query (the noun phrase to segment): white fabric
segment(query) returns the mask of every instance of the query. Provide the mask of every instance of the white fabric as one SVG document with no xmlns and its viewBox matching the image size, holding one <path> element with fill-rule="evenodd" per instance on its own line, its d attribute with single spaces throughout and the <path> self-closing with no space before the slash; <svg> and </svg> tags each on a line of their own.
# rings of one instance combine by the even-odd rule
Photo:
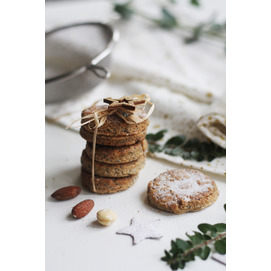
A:
<svg viewBox="0 0 271 271">
<path fill-rule="evenodd" d="M 203 40 L 193 44 L 187 45 L 183 43 L 184 34 L 176 30 L 172 31 L 164 30 L 143 19 L 136 17 L 129 21 L 114 23 L 120 29 L 120 40 L 113 52 L 112 71 L 112 77 L 104 83 L 77 99 L 59 104 L 46 106 L 46 117 L 64 126 L 68 126 L 74 120 L 80 118 L 80 112 L 97 100 L 110 96 L 114 98 L 118 98 L 124 95 L 139 94 L 145 93 L 149 94 L 156 107 L 151 119 L 151 123 L 148 132 L 155 132 L 161 129 L 168 129 L 165 140 L 171 136 L 182 133 L 190 137 L 196 137 L 201 139 L 205 136 L 198 130 L 196 123 L 202 115 L 213 112 L 225 115 L 225 57 L 224 44 L 208 40 Z M 112 10 L 112 4 L 108 1 L 75 2 L 46 3 L 46 26 L 47 30 L 60 25 L 82 21 L 109 21 L 116 16 Z M 180 1 L 174 5 L 169 5 L 170 1 L 144 0 L 136 0 L 135 6 L 155 16 L 159 15 L 160 4 L 168 5 L 172 8 L 172 12 L 183 21 L 189 23 L 196 23 L 209 18 L 216 11 L 220 20 L 225 19 L 225 0 L 212 0 L 201 1 L 201 8 L 191 7 L 187 1 Z M 159 152 L 156 156 L 180 164 L 221 174 L 225 174 L 225 158 L 216 159 L 211 162 L 184 161 L 181 157 L 172 157 Z"/>
</svg>

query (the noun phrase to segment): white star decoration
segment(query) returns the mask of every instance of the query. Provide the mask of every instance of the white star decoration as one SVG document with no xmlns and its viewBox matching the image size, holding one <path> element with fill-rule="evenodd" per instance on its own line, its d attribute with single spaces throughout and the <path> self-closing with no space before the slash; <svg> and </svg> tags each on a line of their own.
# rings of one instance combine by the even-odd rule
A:
<svg viewBox="0 0 271 271">
<path fill-rule="evenodd" d="M 120 234 L 128 235 L 132 236 L 134 245 L 138 244 L 141 241 L 145 239 L 158 239 L 163 237 L 157 230 L 158 225 L 160 221 L 160 219 L 147 223 L 142 223 L 140 224 L 134 217 L 133 219 L 132 217 L 130 226 L 126 228 L 120 230 L 115 233 Z"/>
</svg>

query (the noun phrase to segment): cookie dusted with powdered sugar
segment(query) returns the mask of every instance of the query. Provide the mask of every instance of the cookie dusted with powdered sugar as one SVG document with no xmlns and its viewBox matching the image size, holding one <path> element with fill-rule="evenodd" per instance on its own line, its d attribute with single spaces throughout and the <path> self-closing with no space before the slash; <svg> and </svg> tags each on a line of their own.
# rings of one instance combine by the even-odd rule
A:
<svg viewBox="0 0 271 271">
<path fill-rule="evenodd" d="M 219 193 L 216 183 L 208 176 L 197 170 L 183 169 L 177 170 L 170 170 L 161 174 L 156 178 L 149 182 L 147 191 L 148 199 L 151 205 L 159 209 L 172 213 L 179 214 L 198 211 L 207 207 L 214 203 L 218 197 Z"/>
</svg>

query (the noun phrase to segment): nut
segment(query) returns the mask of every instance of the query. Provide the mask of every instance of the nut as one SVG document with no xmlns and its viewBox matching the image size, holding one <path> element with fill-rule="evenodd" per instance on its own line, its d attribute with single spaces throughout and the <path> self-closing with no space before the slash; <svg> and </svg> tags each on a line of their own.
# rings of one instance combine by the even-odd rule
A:
<svg viewBox="0 0 271 271">
<path fill-rule="evenodd" d="M 109 209 L 104 209 L 97 212 L 97 219 L 100 224 L 105 226 L 109 226 L 110 225 L 116 220 L 117 216 L 115 212 Z"/>
<path fill-rule="evenodd" d="M 73 207 L 72 212 L 73 217 L 77 218 L 81 218 L 85 216 L 93 209 L 94 205 L 94 201 L 89 199 L 88 199 L 79 203 L 75 206 Z"/>
<path fill-rule="evenodd" d="M 51 195 L 51 197 L 57 200 L 66 200 L 74 198 L 80 194 L 81 190 L 81 188 L 77 186 L 66 186 L 68 187 L 64 187 L 57 190 Z"/>
</svg>

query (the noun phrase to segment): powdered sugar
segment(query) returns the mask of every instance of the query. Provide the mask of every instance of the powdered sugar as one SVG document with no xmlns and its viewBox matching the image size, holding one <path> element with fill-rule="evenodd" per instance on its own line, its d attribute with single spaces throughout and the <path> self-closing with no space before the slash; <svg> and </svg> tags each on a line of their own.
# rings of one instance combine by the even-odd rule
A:
<svg viewBox="0 0 271 271">
<path fill-rule="evenodd" d="M 159 239 L 163 237 L 158 231 L 157 228 L 159 224 L 160 220 L 160 219 L 152 221 L 153 222 L 146 222 L 140 223 L 137 218 L 133 218 L 129 227 L 120 230 L 115 233 L 120 234 L 129 235 L 133 237 L 133 244 L 135 245 L 145 239 Z"/>
<path fill-rule="evenodd" d="M 165 172 L 159 175 L 153 182 L 155 186 L 155 190 L 156 196 L 163 200 L 166 199 L 168 203 L 172 203 L 179 199 L 181 199 L 187 202 L 191 200 L 191 197 L 195 197 L 201 193 L 206 192 L 212 187 L 212 180 L 202 173 L 198 171 L 194 170 L 188 170 L 182 169 L 184 170 L 173 170 Z"/>
</svg>

